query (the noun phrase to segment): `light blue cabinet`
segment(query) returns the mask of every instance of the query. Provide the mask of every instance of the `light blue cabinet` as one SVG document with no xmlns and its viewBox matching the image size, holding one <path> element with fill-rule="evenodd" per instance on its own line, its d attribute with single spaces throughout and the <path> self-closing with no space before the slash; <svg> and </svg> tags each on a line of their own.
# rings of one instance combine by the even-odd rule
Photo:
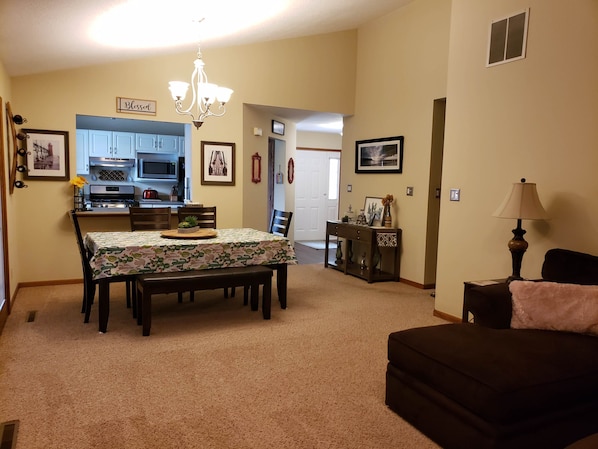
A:
<svg viewBox="0 0 598 449">
<path fill-rule="evenodd" d="M 123 158 L 135 158 L 135 133 L 105 131 L 101 130 L 89 130 L 89 156 L 98 157 Z"/>
<path fill-rule="evenodd" d="M 151 134 L 135 133 L 135 139 L 136 151 L 146 153 L 179 153 L 179 136 L 171 135 L 159 135 Z"/>
<path fill-rule="evenodd" d="M 76 175 L 87 175 L 90 173 L 89 166 L 89 146 L 88 142 L 89 138 L 89 130 L 76 129 Z"/>
</svg>

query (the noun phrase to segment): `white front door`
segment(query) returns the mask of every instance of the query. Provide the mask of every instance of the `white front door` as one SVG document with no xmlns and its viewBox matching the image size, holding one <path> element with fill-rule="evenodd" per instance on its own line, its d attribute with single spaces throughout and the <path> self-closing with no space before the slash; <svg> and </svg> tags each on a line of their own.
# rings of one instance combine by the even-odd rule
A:
<svg viewBox="0 0 598 449">
<path fill-rule="evenodd" d="M 295 196 L 294 237 L 295 241 L 318 240 L 325 240 L 326 220 L 338 220 L 339 183 L 340 169 L 340 152 L 332 151 L 298 150 L 296 154 L 295 169 Z"/>
</svg>

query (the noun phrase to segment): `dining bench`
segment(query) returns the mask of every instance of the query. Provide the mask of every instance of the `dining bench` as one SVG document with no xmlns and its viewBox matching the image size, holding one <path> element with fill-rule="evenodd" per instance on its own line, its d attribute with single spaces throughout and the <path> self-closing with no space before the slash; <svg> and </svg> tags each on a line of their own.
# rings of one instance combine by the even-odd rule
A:
<svg viewBox="0 0 598 449">
<path fill-rule="evenodd" d="M 149 336 L 151 325 L 151 298 L 153 294 L 176 293 L 224 288 L 242 287 L 249 286 L 251 310 L 258 311 L 260 286 L 263 286 L 262 301 L 262 313 L 265 320 L 271 319 L 271 282 L 273 270 L 265 266 L 254 265 L 256 266 L 234 267 L 176 272 L 166 272 L 137 275 L 137 323 L 142 326 L 142 336 Z"/>
</svg>

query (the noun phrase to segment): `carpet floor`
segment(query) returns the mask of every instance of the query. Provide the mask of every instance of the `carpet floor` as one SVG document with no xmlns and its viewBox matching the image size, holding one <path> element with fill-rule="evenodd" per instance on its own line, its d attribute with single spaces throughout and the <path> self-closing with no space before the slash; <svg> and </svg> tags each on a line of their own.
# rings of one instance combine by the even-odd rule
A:
<svg viewBox="0 0 598 449">
<path fill-rule="evenodd" d="M 288 308 L 281 311 L 274 293 L 271 320 L 266 320 L 243 304 L 242 295 L 224 300 L 221 290 L 196 292 L 194 303 L 177 303 L 176 295 L 157 295 L 154 300 L 151 337 L 143 337 L 125 304 L 123 286 L 115 283 L 111 289 L 111 308 L 107 334 L 98 333 L 96 304 L 89 324 L 84 324 L 80 311 L 82 284 L 21 288 L 0 340 L 0 422 L 19 420 L 16 449 L 91 448 L 140 448 L 333 449 L 435 448 L 439 447 L 384 406 L 387 339 L 390 331 L 445 322 L 433 316 L 433 301 L 428 291 L 393 282 L 371 284 L 316 264 L 289 266 Z"/>
</svg>

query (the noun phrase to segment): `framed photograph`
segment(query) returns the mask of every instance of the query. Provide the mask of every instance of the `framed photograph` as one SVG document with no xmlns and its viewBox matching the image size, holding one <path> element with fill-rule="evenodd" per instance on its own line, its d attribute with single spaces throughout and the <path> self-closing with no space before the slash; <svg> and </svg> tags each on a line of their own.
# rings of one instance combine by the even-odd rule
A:
<svg viewBox="0 0 598 449">
<path fill-rule="evenodd" d="M 201 185 L 212 185 L 235 186 L 235 143 L 231 143 L 211 142 L 201 141 Z"/>
<path fill-rule="evenodd" d="M 27 168 L 24 172 L 24 177 L 29 179 L 50 180 L 59 180 L 61 181 L 69 179 L 69 160 L 68 131 L 62 131 L 38 130 L 30 129 L 21 130 L 28 135 L 24 141 L 24 145 L 26 152 L 24 164 Z"/>
<path fill-rule="evenodd" d="M 382 226 L 382 215 L 383 209 L 382 198 L 378 197 L 366 197 L 364 205 L 364 213 L 366 217 L 366 221 L 369 226 Z"/>
<path fill-rule="evenodd" d="M 281 122 L 274 120 L 272 120 L 272 133 L 280 135 L 284 135 L 285 131 L 285 124 Z"/>
<path fill-rule="evenodd" d="M 379 138 L 375 139 L 356 141 L 355 166 L 355 173 L 402 173 L 403 157 L 403 150 L 404 136 L 397 136 L 395 137 Z"/>
</svg>

